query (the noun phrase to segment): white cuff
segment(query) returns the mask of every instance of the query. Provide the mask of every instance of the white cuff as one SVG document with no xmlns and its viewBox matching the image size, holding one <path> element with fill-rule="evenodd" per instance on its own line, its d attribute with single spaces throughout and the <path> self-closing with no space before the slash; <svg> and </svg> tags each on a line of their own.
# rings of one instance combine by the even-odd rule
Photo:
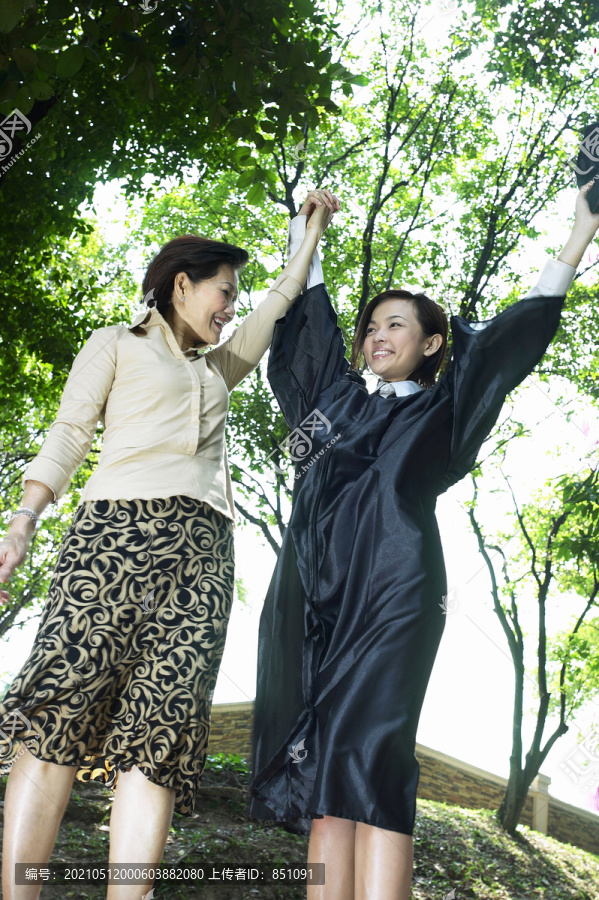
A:
<svg viewBox="0 0 599 900">
<path fill-rule="evenodd" d="M 287 263 L 296 255 L 300 248 L 305 235 L 306 229 L 307 216 L 303 215 L 299 215 L 290 220 L 287 247 Z M 307 279 L 307 289 L 319 284 L 325 283 L 320 259 L 317 248 L 315 249 L 310 266 Z"/>
<path fill-rule="evenodd" d="M 525 297 L 544 296 L 561 296 L 566 294 L 571 285 L 577 269 L 559 260 L 549 259 L 545 264 L 537 283 Z"/>
</svg>

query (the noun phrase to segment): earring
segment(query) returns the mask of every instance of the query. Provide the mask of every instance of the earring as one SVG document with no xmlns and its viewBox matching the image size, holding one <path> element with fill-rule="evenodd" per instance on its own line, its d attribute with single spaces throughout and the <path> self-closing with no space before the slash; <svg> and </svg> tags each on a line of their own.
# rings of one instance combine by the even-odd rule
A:
<svg viewBox="0 0 599 900">
<path fill-rule="evenodd" d="M 184 292 L 183 292 L 181 297 L 180 299 L 181 303 L 184 303 L 185 301 Z"/>
</svg>

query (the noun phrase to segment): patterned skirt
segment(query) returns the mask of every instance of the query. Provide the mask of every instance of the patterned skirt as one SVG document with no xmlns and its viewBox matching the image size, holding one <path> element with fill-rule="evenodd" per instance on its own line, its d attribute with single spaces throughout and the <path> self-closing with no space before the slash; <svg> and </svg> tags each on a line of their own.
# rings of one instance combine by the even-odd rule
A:
<svg viewBox="0 0 599 900">
<path fill-rule="evenodd" d="M 114 790 L 120 772 L 136 766 L 154 783 L 175 790 L 175 810 L 182 815 L 191 815 L 205 762 L 209 734 L 212 697 L 224 647 L 234 588 L 233 522 L 205 503 L 183 496 L 143 500 L 89 500 L 78 507 L 61 546 L 31 654 L 0 704 L 0 762 L 6 772 L 16 756 L 17 739 L 43 761 L 78 767 L 78 781 L 98 780 Z"/>
</svg>

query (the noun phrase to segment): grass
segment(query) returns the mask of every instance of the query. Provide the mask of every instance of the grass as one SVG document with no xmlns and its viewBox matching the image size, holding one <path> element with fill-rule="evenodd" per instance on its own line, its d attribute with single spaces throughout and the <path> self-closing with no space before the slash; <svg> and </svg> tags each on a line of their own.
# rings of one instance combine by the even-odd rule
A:
<svg viewBox="0 0 599 900">
<path fill-rule="evenodd" d="M 564 844 L 525 826 L 519 826 L 517 836 L 513 839 L 502 830 L 492 810 L 472 810 L 425 800 L 419 801 L 414 838 L 414 863 L 413 900 L 440 900 L 455 887 L 457 900 L 536 900 L 596 900 L 599 896 L 599 857 L 568 844 Z"/>
</svg>

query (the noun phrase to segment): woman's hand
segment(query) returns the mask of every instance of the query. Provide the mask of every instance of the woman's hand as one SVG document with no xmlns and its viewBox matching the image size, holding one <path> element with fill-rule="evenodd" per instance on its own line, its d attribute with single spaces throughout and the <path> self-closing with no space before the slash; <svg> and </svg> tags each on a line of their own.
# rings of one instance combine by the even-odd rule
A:
<svg viewBox="0 0 599 900">
<path fill-rule="evenodd" d="M 26 557 L 30 542 L 30 535 L 18 532 L 13 534 L 8 535 L 0 541 L 0 583 L 4 583 L 8 581 L 17 567 L 23 563 Z M 10 594 L 4 590 L 0 590 L 0 603 L 6 603 L 10 598 Z"/>
<path fill-rule="evenodd" d="M 330 223 L 335 213 L 341 206 L 339 201 L 329 190 L 312 190 L 308 195 L 300 210 L 300 215 L 308 216 L 306 231 L 299 249 L 295 255 L 290 259 L 282 273 L 295 280 L 298 286 L 305 285 L 312 259 L 321 237 L 323 233 Z"/>
<path fill-rule="evenodd" d="M 588 202 L 586 196 L 592 188 L 597 178 L 590 181 L 581 188 L 577 196 L 575 208 L 575 222 L 572 231 L 578 233 L 586 238 L 589 244 L 599 228 L 599 212 L 592 213 Z"/>
<path fill-rule="evenodd" d="M 595 183 L 594 179 L 581 187 L 576 200 L 574 225 L 570 236 L 558 258 L 559 260 L 577 268 L 587 247 L 593 239 L 599 227 L 599 212 L 595 213 L 591 212 L 586 196 Z"/>
<path fill-rule="evenodd" d="M 332 220 L 334 213 L 338 211 L 341 207 L 340 201 L 331 191 L 324 189 L 316 189 L 309 192 L 299 212 L 299 215 L 306 215 L 308 220 L 306 225 L 307 229 L 318 229 L 321 234 L 324 232 Z"/>
</svg>

